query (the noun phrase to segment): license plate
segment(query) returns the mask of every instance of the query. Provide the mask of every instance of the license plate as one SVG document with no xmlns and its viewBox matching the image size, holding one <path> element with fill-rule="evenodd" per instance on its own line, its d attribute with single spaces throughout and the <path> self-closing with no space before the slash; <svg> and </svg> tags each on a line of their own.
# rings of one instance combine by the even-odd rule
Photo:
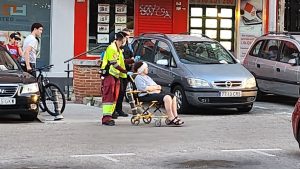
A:
<svg viewBox="0 0 300 169">
<path fill-rule="evenodd" d="M 221 91 L 220 93 L 220 97 L 241 97 L 242 96 L 242 92 L 240 91 Z"/>
<path fill-rule="evenodd" d="M 0 98 L 0 105 L 15 105 L 16 103 L 16 99 L 14 98 L 7 98 L 3 97 L 5 98 Z"/>
</svg>

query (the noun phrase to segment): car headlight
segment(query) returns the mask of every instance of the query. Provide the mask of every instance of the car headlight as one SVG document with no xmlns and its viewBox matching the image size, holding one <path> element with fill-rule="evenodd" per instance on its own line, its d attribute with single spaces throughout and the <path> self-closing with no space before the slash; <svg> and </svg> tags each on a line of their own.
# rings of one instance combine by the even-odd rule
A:
<svg viewBox="0 0 300 169">
<path fill-rule="evenodd" d="M 246 80 L 245 84 L 245 88 L 252 88 L 256 87 L 256 81 L 254 77 L 251 78 Z"/>
<path fill-rule="evenodd" d="M 187 80 L 189 85 L 192 87 L 196 88 L 203 87 L 207 88 L 210 87 L 209 83 L 205 80 L 201 79 L 189 78 Z"/>
<path fill-rule="evenodd" d="M 21 94 L 31 93 L 35 93 L 39 91 L 38 83 L 30 83 L 32 84 L 27 84 L 23 85 L 21 90 Z"/>
</svg>

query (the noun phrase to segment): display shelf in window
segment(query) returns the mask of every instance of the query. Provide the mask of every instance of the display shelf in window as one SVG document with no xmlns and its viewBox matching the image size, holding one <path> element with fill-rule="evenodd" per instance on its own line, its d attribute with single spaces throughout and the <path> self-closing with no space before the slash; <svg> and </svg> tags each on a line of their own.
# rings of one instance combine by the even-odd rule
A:
<svg viewBox="0 0 300 169">
<path fill-rule="evenodd" d="M 97 43 L 109 43 L 109 34 L 97 34 Z"/>
<path fill-rule="evenodd" d="M 127 16 L 126 15 L 118 14 L 116 15 L 115 16 L 115 23 L 127 23 Z"/>
<path fill-rule="evenodd" d="M 101 23 L 109 23 L 109 14 L 98 14 L 98 22 Z"/>
<path fill-rule="evenodd" d="M 110 11 L 110 5 L 108 4 L 98 4 L 98 13 L 109 13 Z"/>
<path fill-rule="evenodd" d="M 119 32 L 126 28 L 127 27 L 126 24 L 116 24 L 115 27 L 115 32 Z"/>
<path fill-rule="evenodd" d="M 109 33 L 109 24 L 98 24 L 97 27 L 97 32 L 100 33 Z"/>
<path fill-rule="evenodd" d="M 118 14 L 126 14 L 127 12 L 127 5 L 121 4 L 116 4 L 115 7 L 115 13 Z"/>
</svg>

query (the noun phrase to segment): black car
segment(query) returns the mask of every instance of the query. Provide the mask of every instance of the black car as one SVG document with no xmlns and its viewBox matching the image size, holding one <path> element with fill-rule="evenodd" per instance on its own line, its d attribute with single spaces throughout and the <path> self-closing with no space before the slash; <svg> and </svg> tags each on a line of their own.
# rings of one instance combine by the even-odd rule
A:
<svg viewBox="0 0 300 169">
<path fill-rule="evenodd" d="M 22 120 L 33 121 L 37 116 L 39 108 L 39 88 L 35 78 L 31 75 L 23 71 L 17 61 L 13 59 L 4 47 L 0 46 L 0 114 L 19 114 Z"/>
</svg>

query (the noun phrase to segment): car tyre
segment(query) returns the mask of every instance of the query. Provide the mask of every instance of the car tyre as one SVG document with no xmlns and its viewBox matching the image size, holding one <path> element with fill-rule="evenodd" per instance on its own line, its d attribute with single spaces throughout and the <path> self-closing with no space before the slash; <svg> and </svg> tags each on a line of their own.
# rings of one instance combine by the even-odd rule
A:
<svg viewBox="0 0 300 169">
<path fill-rule="evenodd" d="M 250 104 L 242 107 L 238 107 L 237 110 L 240 112 L 250 112 L 251 111 L 253 107 L 253 103 Z"/>
<path fill-rule="evenodd" d="M 37 117 L 37 113 L 33 113 L 35 114 L 20 114 L 21 119 L 25 121 L 34 121 Z"/>
<path fill-rule="evenodd" d="M 264 97 L 266 93 L 263 92 L 258 89 L 257 92 L 256 100 L 263 100 Z"/>
<path fill-rule="evenodd" d="M 182 114 L 183 113 L 187 112 L 188 110 L 188 103 L 184 92 L 181 86 L 175 86 L 173 90 L 174 95 L 177 97 L 177 107 L 178 113 Z"/>
</svg>

